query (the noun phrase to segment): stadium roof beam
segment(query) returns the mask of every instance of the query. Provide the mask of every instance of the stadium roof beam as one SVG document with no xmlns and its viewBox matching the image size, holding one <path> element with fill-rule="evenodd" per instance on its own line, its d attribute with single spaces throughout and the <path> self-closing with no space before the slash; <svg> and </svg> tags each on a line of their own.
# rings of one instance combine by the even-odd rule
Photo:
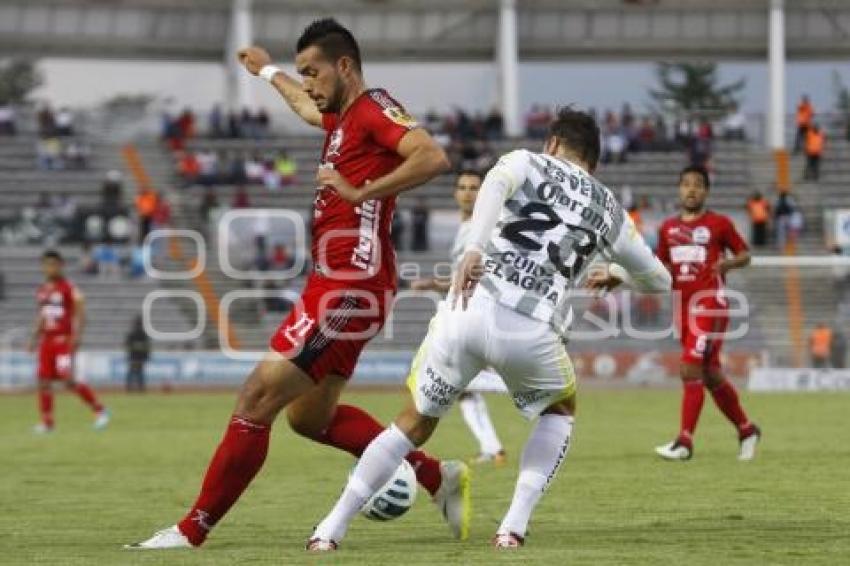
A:
<svg viewBox="0 0 850 566">
<path fill-rule="evenodd" d="M 224 60 L 228 103 L 231 111 L 254 106 L 253 80 L 250 75 L 243 70 L 241 65 L 237 60 L 238 50 L 245 46 L 253 44 L 254 30 L 252 14 L 252 0 L 233 0 L 230 14 L 231 22 L 227 40 L 227 48 Z"/>
<path fill-rule="evenodd" d="M 499 29 L 497 44 L 500 92 L 500 99 L 506 134 L 515 137 L 519 136 L 524 132 L 520 117 L 519 100 L 519 82 L 516 10 L 517 0 L 500 0 Z"/>
<path fill-rule="evenodd" d="M 785 147 L 784 125 L 785 111 L 784 102 L 786 89 L 785 72 L 786 63 L 785 44 L 785 16 L 784 12 L 785 4 L 784 0 L 770 0 L 769 17 L 769 42 L 768 46 L 769 78 L 770 87 L 769 91 L 768 146 L 775 151 L 782 151 Z"/>
<path fill-rule="evenodd" d="M 525 60 L 637 59 L 646 60 L 693 58 L 766 59 L 768 39 L 768 0 L 662 0 L 656 6 L 625 6 L 621 0 L 526 0 L 517 4 L 519 58 Z M 222 62 L 231 20 L 230 0 L 188 0 L 181 2 L 161 0 L 12 0 L 0 4 L 0 52 L 6 54 L 25 53 L 30 55 L 136 59 L 178 59 Z M 319 14 L 332 14 L 355 31 L 369 60 L 494 61 L 499 30 L 498 0 L 433 0 L 426 2 L 404 0 L 254 0 L 253 19 L 256 41 L 268 47 L 280 59 L 289 59 L 295 41 L 302 28 Z M 850 57 L 850 2 L 835 0 L 796 0 L 786 5 L 786 48 L 789 59 Z"/>
</svg>

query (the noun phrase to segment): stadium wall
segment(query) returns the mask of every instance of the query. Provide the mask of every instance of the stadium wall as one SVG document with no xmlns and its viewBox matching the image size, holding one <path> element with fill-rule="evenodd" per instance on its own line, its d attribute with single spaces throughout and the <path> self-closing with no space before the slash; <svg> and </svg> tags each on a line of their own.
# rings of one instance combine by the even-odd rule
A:
<svg viewBox="0 0 850 566">
<path fill-rule="evenodd" d="M 668 387 L 678 385 L 679 352 L 675 351 L 638 351 L 616 350 L 607 352 L 576 351 L 571 355 L 579 381 L 603 386 Z M 241 383 L 263 353 L 257 352 L 235 358 L 214 351 L 196 351 L 192 352 L 155 352 L 146 366 L 146 379 L 151 388 L 203 388 L 232 387 Z M 353 379 L 354 385 L 370 387 L 397 387 L 403 385 L 413 357 L 413 351 L 375 351 L 365 351 L 357 365 Z M 123 387 L 127 370 L 126 354 L 119 351 L 88 351 L 77 354 L 74 373 L 94 386 L 110 388 Z M 35 384 L 35 360 L 33 355 L 25 352 L 8 352 L 0 354 L 0 391 L 17 391 L 31 389 Z M 747 378 L 751 369 L 759 363 L 760 354 L 756 352 L 736 351 L 725 355 L 726 368 L 729 375 L 739 381 Z"/>
</svg>

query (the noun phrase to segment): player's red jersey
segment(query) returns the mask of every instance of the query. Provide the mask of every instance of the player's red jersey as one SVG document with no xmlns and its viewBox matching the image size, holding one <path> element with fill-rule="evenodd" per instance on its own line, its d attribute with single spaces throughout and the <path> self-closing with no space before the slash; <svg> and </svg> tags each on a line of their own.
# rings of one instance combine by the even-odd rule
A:
<svg viewBox="0 0 850 566">
<path fill-rule="evenodd" d="M 670 270 L 673 280 L 673 290 L 681 293 L 683 299 L 687 299 L 699 291 L 721 291 L 724 286 L 724 278 L 713 271 L 713 267 L 723 259 L 728 249 L 736 254 L 747 249 L 747 245 L 728 217 L 707 210 L 698 218 L 686 221 L 677 216 L 669 218 L 663 222 L 659 230 L 657 256 Z"/>
<path fill-rule="evenodd" d="M 395 204 L 395 197 L 366 201 L 355 207 L 343 199 L 329 186 L 317 189 L 314 206 L 312 254 L 317 270 L 333 279 L 338 278 L 354 282 L 355 286 L 376 289 L 394 288 L 396 284 L 395 254 L 390 237 L 391 222 Z M 393 171 L 403 160 L 395 150 L 404 134 L 418 125 L 405 112 L 401 106 L 382 89 L 371 89 L 361 94 L 343 114 L 323 114 L 323 127 L 327 132 L 322 155 L 322 165 L 332 166 L 356 188 Z"/>
<path fill-rule="evenodd" d="M 282 323 L 270 341 L 271 348 L 282 354 L 318 382 L 331 373 L 349 378 L 361 352 L 370 339 L 381 329 L 390 311 L 396 286 L 395 254 L 390 237 L 390 228 L 395 205 L 395 197 L 367 201 L 356 207 L 344 200 L 330 187 L 319 187 L 316 194 L 312 227 L 312 255 L 316 271 L 308 279 L 300 300 Z M 356 188 L 392 172 L 403 160 L 396 150 L 403 135 L 418 125 L 383 89 L 373 89 L 362 93 L 343 114 L 323 114 L 323 127 L 327 132 L 322 157 L 322 166 L 332 166 Z"/>
<path fill-rule="evenodd" d="M 43 338 L 53 338 L 59 336 L 70 336 L 73 331 L 75 285 L 64 277 L 54 281 L 46 282 L 39 287 L 36 293 L 36 298 L 39 310 L 39 315 L 43 322 Z"/>
<path fill-rule="evenodd" d="M 720 355 L 724 336 L 728 323 L 727 304 L 722 292 L 725 282 L 722 276 L 714 272 L 713 267 L 722 260 L 728 249 L 735 253 L 746 250 L 747 246 L 728 217 L 707 211 L 698 218 L 686 221 L 677 216 L 667 219 L 660 227 L 657 254 L 659 258 L 670 270 L 673 280 L 673 290 L 678 293 L 680 303 L 675 305 L 676 321 L 679 330 L 683 362 L 719 370 L 721 363 Z"/>
</svg>

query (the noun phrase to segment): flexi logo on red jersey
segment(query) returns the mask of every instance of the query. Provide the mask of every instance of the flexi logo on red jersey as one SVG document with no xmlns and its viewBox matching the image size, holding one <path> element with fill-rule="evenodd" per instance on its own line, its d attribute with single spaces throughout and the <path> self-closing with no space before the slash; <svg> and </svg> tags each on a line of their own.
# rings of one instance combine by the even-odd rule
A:
<svg viewBox="0 0 850 566">
<path fill-rule="evenodd" d="M 344 133 L 342 127 L 337 127 L 331 134 L 325 154 L 325 161 L 333 157 L 339 157 L 344 137 Z"/>
<path fill-rule="evenodd" d="M 367 271 L 373 271 L 376 263 L 375 250 L 375 243 L 378 237 L 379 214 L 381 201 L 377 200 L 369 200 L 364 202 L 359 206 L 354 209 L 360 220 L 357 244 L 352 253 L 351 262 L 354 266 Z"/>
</svg>

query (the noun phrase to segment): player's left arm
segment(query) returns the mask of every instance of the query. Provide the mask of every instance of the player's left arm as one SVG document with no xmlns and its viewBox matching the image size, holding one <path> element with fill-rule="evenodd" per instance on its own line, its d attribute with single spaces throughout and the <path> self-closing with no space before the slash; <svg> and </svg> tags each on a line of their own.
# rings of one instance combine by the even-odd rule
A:
<svg viewBox="0 0 850 566">
<path fill-rule="evenodd" d="M 723 275 L 732 270 L 743 268 L 747 266 L 751 263 L 751 255 L 746 243 L 734 226 L 729 220 L 724 234 L 723 249 L 731 251 L 733 255 L 723 258 L 715 264 L 714 269 L 718 274 Z"/>
<path fill-rule="evenodd" d="M 332 186 L 344 200 L 356 205 L 368 200 L 386 198 L 416 187 L 447 171 L 450 167 L 450 163 L 444 151 L 428 132 L 421 128 L 408 130 L 399 141 L 395 151 L 404 161 L 387 175 L 370 181 L 361 188 L 353 187 L 337 170 L 321 167 L 317 173 L 317 181 L 323 185 Z"/>
<path fill-rule="evenodd" d="M 590 289 L 600 291 L 610 291 L 624 283 L 642 293 L 663 293 L 671 291 L 672 278 L 668 269 L 659 257 L 654 255 L 630 218 L 626 215 L 624 224 L 617 239 L 606 254 L 611 260 L 606 269 L 600 269 L 589 273 L 585 286 Z"/>
<path fill-rule="evenodd" d="M 74 314 L 73 327 L 72 331 L 71 344 L 72 349 L 76 350 L 80 344 L 86 323 L 85 302 L 85 297 L 79 289 L 75 287 L 73 292 Z"/>
</svg>

